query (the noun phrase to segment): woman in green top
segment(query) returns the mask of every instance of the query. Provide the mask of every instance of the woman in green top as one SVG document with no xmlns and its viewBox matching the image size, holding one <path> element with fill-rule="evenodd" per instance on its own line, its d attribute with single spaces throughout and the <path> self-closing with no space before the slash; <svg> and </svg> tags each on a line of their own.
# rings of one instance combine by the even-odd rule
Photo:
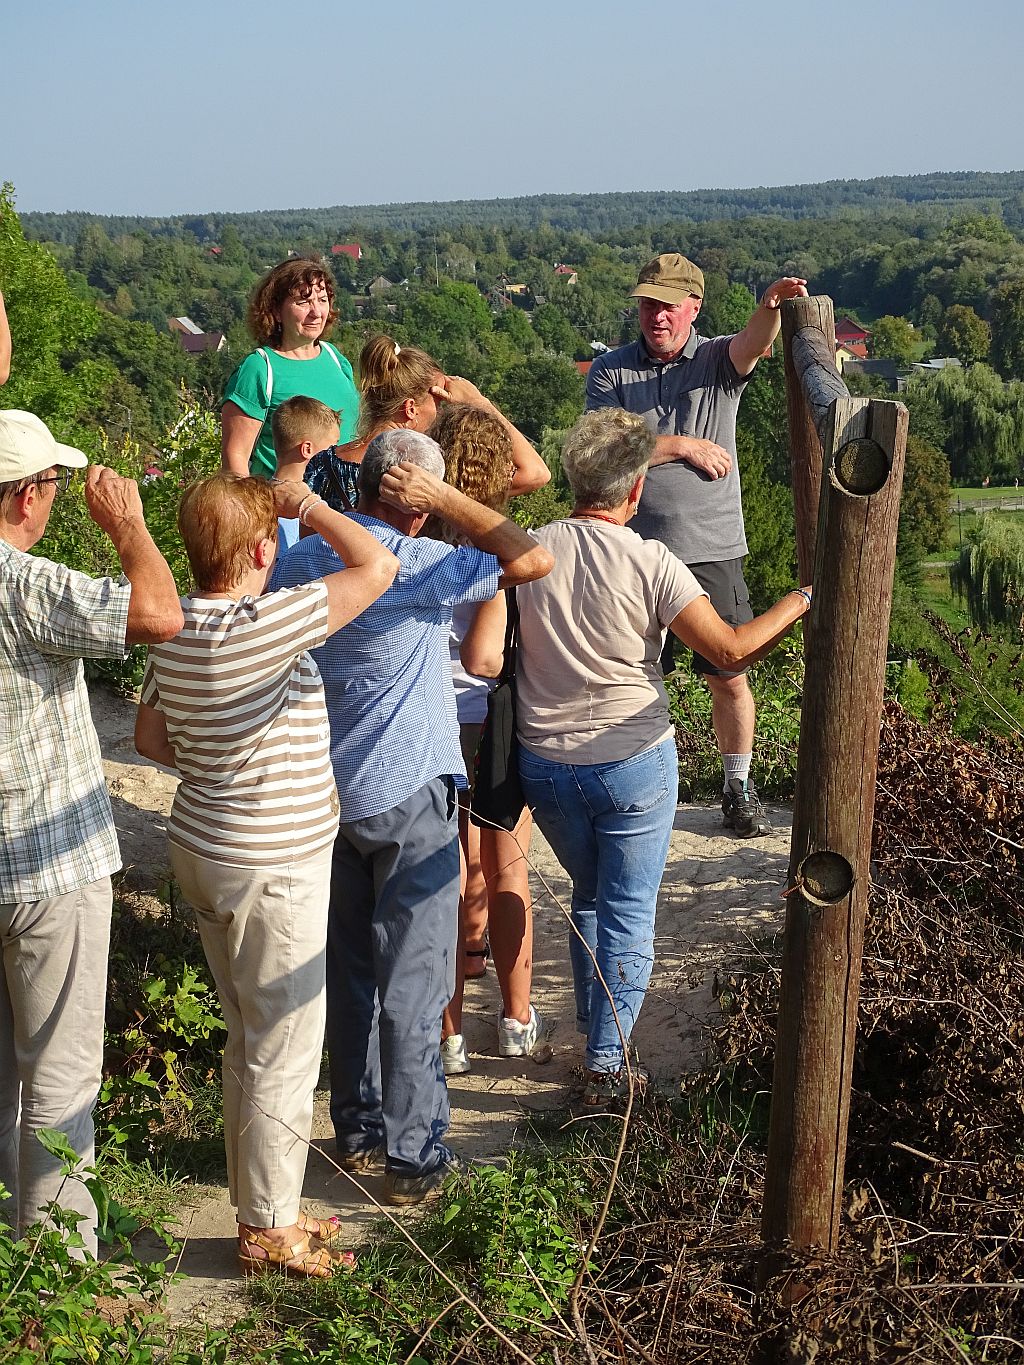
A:
<svg viewBox="0 0 1024 1365">
<path fill-rule="evenodd" d="M 222 406 L 222 461 L 224 468 L 240 475 L 273 476 L 276 466 L 270 420 L 274 411 L 288 398 L 299 395 L 317 398 L 339 413 L 342 442 L 352 439 L 358 422 L 358 397 L 349 360 L 322 337 L 335 321 L 333 281 L 326 263 L 315 257 L 294 257 L 275 266 L 258 284 L 249 306 L 247 324 L 258 346 L 236 369 L 227 383 Z"/>
</svg>

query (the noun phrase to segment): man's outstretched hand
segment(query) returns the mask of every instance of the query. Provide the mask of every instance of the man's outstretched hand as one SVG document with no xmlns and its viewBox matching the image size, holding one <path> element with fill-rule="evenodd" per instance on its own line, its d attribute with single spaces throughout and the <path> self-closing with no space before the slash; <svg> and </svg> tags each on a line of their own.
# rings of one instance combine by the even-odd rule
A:
<svg viewBox="0 0 1024 1365">
<path fill-rule="evenodd" d="M 767 309 L 775 310 L 779 308 L 782 301 L 797 297 L 808 297 L 807 279 L 796 277 L 784 277 L 777 280 L 766 289 L 761 300 L 761 305 Z"/>
</svg>

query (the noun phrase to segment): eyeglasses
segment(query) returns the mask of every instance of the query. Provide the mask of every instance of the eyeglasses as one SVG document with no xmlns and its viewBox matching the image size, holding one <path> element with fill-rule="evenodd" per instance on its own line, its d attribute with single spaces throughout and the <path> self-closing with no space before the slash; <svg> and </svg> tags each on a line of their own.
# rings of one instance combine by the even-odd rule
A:
<svg viewBox="0 0 1024 1365">
<path fill-rule="evenodd" d="M 60 475 L 43 478 L 37 478 L 34 482 L 38 485 L 50 483 L 57 485 L 57 491 L 66 492 L 72 483 L 73 477 L 73 471 L 70 469 L 64 469 Z"/>
</svg>

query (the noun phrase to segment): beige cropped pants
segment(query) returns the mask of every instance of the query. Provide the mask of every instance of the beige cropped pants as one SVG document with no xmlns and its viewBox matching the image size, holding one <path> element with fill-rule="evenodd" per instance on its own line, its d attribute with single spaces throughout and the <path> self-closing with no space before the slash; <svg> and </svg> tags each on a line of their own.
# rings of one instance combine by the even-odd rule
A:
<svg viewBox="0 0 1024 1365">
<path fill-rule="evenodd" d="M 324 1036 L 326 935 L 331 863 L 331 848 L 307 860 L 279 868 L 251 869 L 228 866 L 190 853 L 171 843 L 171 868 L 183 894 L 195 910 L 200 935 L 228 1029 L 223 1058 L 224 1123 L 229 1193 L 240 1223 L 256 1227 L 289 1226 L 297 1221 Z"/>
<path fill-rule="evenodd" d="M 91 1195 L 78 1179 L 61 1180 L 60 1161 L 47 1153 L 34 1134 L 48 1127 L 63 1132 L 85 1166 L 95 1162 L 93 1110 L 101 1079 L 104 1017 L 112 895 L 110 877 L 104 877 L 75 891 L 43 900 L 0 904 L 0 1181 L 9 1193 L 0 1206 L 0 1218 L 19 1230 L 40 1218 L 43 1206 L 54 1199 L 64 1208 L 85 1215 L 77 1227 L 89 1253 L 97 1254 L 96 1211 Z"/>
</svg>

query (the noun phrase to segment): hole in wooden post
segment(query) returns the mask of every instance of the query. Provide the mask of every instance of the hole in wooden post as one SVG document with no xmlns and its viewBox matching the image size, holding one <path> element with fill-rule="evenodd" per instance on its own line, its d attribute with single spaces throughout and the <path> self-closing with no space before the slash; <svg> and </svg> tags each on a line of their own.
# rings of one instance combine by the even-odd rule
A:
<svg viewBox="0 0 1024 1365">
<path fill-rule="evenodd" d="M 798 869 L 798 884 L 804 897 L 815 905 L 828 906 L 838 904 L 850 894 L 854 883 L 854 874 L 852 866 L 843 856 L 831 851 L 813 852 L 805 858 Z"/>
<path fill-rule="evenodd" d="M 890 470 L 890 460 L 880 445 L 872 439 L 864 437 L 849 441 L 836 452 L 833 458 L 833 476 L 838 485 L 848 493 L 858 496 L 867 496 L 878 492 L 886 483 Z"/>
</svg>

